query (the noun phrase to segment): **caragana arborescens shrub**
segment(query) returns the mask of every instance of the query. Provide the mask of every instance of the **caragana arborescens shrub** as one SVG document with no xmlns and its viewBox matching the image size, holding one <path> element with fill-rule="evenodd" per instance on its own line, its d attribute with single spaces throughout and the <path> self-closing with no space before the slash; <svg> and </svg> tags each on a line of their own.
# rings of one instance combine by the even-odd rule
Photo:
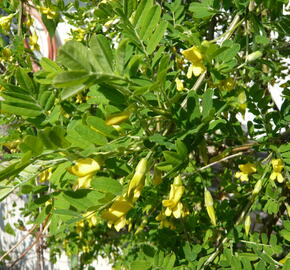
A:
<svg viewBox="0 0 290 270">
<path fill-rule="evenodd" d="M 50 251 L 52 263 L 63 250 L 71 259 L 73 269 L 83 269 L 100 255 L 108 257 L 116 269 L 236 269 L 289 269 L 290 222 L 289 189 L 290 151 L 289 132 L 290 94 L 288 81 L 283 84 L 283 105 L 274 102 L 269 91 L 272 84 L 290 74 L 285 60 L 289 54 L 289 17 L 286 13 L 287 0 L 168 1 L 142 0 L 65 2 L 61 1 L 15 1 L 1 1 L 1 104 L 1 126 L 7 128 L 0 139 L 2 146 L 0 179 L 1 183 L 0 200 L 14 193 L 27 198 L 26 208 L 22 210 L 23 216 L 29 216 L 35 237 L 42 240 Z M 54 38 L 58 24 L 64 21 L 73 26 L 68 40 L 58 50 L 56 58 L 39 57 L 40 45 L 39 33 L 34 28 L 32 8 L 39 13 L 50 37 Z M 4 249 L 1 264 L 13 267 L 18 262 L 9 260 L 9 251 Z M 16 230 L 17 224 L 9 224 L 9 230 Z"/>
</svg>

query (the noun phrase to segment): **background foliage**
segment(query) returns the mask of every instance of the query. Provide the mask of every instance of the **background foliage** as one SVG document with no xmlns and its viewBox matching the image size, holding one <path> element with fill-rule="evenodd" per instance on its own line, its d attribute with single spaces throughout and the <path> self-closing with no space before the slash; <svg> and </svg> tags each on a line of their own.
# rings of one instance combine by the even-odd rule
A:
<svg viewBox="0 0 290 270">
<path fill-rule="evenodd" d="M 1 201 L 14 191 L 28 199 L 22 215 L 29 216 L 36 232 L 45 237 L 46 246 L 50 248 L 52 262 L 64 250 L 71 259 L 73 269 L 82 269 L 99 255 L 109 257 L 116 269 L 290 269 L 288 255 L 290 242 L 289 201 L 289 182 L 290 158 L 289 125 L 290 100 L 289 81 L 282 85 L 284 101 L 280 109 L 273 101 L 268 89 L 276 80 L 289 74 L 289 68 L 283 60 L 289 55 L 289 16 L 282 13 L 287 0 L 250 0 L 155 1 L 151 0 L 87 1 L 84 7 L 77 1 L 66 5 L 63 1 L 4 1 L 0 5 L 3 15 L 0 20 L 1 32 L 1 125 L 9 128 L 1 138 L 2 149 L 0 178 L 1 184 L 0 196 Z M 58 23 L 65 20 L 76 27 L 71 33 L 72 39 L 59 49 L 56 61 L 45 58 L 38 59 L 31 49 L 38 50 L 37 41 L 33 40 L 25 5 L 34 5 L 42 14 L 42 19 L 52 37 Z M 167 198 L 183 206 L 180 214 L 165 216 Z M 101 167 L 86 168 L 84 175 L 76 170 L 83 162 L 93 160 Z M 116 219 L 106 217 L 115 210 L 121 212 L 122 226 L 118 227 Z M 240 122 L 247 112 L 253 113 L 253 120 L 248 120 L 244 126 Z M 146 159 L 147 165 L 140 172 L 136 167 L 141 159 Z M 40 70 L 34 73 L 32 67 L 33 62 L 39 64 Z M 3 261 L 4 266 L 13 264 L 7 255 Z M 180 198 L 176 200 L 175 193 L 171 189 L 180 190 Z M 242 181 L 238 177 L 242 172 L 249 181 Z M 9 224 L 9 231 L 17 228 L 19 224 Z M 30 42 L 30 48 L 24 47 L 23 38 Z M 192 58 L 186 57 L 186 50 L 191 48 Z M 122 197 L 129 209 L 125 210 L 121 204 Z M 188 69 L 202 70 L 193 75 Z M 181 176 L 181 183 L 173 180 Z M 275 168 L 275 160 L 281 162 Z M 253 171 L 244 168 L 249 165 Z"/>
</svg>

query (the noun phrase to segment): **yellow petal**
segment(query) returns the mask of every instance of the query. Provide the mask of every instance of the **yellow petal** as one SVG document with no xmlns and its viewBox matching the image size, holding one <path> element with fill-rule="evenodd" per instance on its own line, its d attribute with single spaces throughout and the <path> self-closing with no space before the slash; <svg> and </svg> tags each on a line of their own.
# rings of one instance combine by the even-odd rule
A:
<svg viewBox="0 0 290 270">
<path fill-rule="evenodd" d="M 185 58 L 193 63 L 197 62 L 203 59 L 203 57 L 199 49 L 195 46 L 192 47 L 188 49 L 183 51 L 182 53 Z"/>
<path fill-rule="evenodd" d="M 206 71 L 206 69 L 204 65 L 200 62 L 198 62 L 192 65 L 192 71 L 194 75 L 194 76 L 198 76 L 202 73 Z"/>
<path fill-rule="evenodd" d="M 277 176 L 277 180 L 279 183 L 283 183 L 284 179 L 284 178 L 281 173 L 278 173 Z"/>
<path fill-rule="evenodd" d="M 74 187 L 74 190 L 83 188 L 85 189 L 90 188 L 90 183 L 92 179 L 93 175 L 91 174 L 87 175 L 82 177 L 80 177 L 77 179 L 77 183 Z"/>
<path fill-rule="evenodd" d="M 95 160 L 91 158 L 83 158 L 85 159 L 80 159 L 76 161 L 76 164 L 68 169 L 69 172 L 75 175 L 80 177 L 85 176 L 89 174 L 91 174 L 99 170 L 100 170 L 100 164 Z"/>
<path fill-rule="evenodd" d="M 178 78 L 175 79 L 176 85 L 176 87 L 178 91 L 180 91 L 184 90 L 184 86 L 182 81 Z"/>
<path fill-rule="evenodd" d="M 118 233 L 123 227 L 125 227 L 127 223 L 127 222 L 125 217 L 123 217 L 119 218 L 114 224 L 114 227 Z"/>
</svg>

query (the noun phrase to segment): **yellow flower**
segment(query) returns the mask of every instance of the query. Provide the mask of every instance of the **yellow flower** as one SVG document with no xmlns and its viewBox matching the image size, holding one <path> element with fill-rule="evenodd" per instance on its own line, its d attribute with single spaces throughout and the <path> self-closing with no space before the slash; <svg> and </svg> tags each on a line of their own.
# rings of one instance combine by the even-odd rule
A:
<svg viewBox="0 0 290 270">
<path fill-rule="evenodd" d="M 49 180 L 52 174 L 52 168 L 48 168 L 48 169 L 41 172 L 38 176 L 38 180 L 41 184 L 42 183 L 46 181 Z"/>
<path fill-rule="evenodd" d="M 135 170 L 135 172 L 129 184 L 128 190 L 127 193 L 128 198 L 132 199 L 134 203 L 140 196 L 143 188 L 145 179 L 145 174 L 147 170 L 147 159 L 143 158 L 139 161 L 139 162 Z"/>
<path fill-rule="evenodd" d="M 168 220 L 164 212 L 162 212 L 158 214 L 155 219 L 157 220 L 155 221 L 160 221 L 159 225 L 161 229 L 164 228 L 169 228 L 171 230 L 175 230 L 176 228 L 172 222 Z"/>
<path fill-rule="evenodd" d="M 236 178 L 240 178 L 242 182 L 243 181 L 247 181 L 249 180 L 248 176 L 253 173 L 256 172 L 256 168 L 254 164 L 250 163 L 246 163 L 248 164 L 243 164 L 239 165 L 240 172 L 236 172 L 235 176 Z"/>
<path fill-rule="evenodd" d="M 109 209 L 103 212 L 102 214 L 102 218 L 107 220 L 108 222 L 108 227 L 110 227 L 110 229 L 113 225 L 114 227 L 117 231 L 120 231 L 128 223 L 125 216 L 126 216 L 127 212 L 131 209 L 133 205 L 132 204 L 125 196 L 120 196 L 116 198 L 116 199 Z"/>
<path fill-rule="evenodd" d="M 12 19 L 14 15 L 15 14 L 9 14 L 11 15 L 1 17 L 0 20 L 0 26 L 4 32 L 5 32 L 9 31 Z"/>
<path fill-rule="evenodd" d="M 3 48 L 3 51 L 2 49 L 1 54 L 0 61 L 11 62 L 13 59 L 12 53 L 10 48 L 6 47 L 7 48 Z"/>
<path fill-rule="evenodd" d="M 32 35 L 29 38 L 29 43 L 31 50 L 38 50 L 39 52 L 40 48 L 38 44 L 38 37 L 35 31 L 34 31 Z"/>
<path fill-rule="evenodd" d="M 73 30 L 72 29 L 74 36 L 75 40 L 78 41 L 83 41 L 85 36 L 86 31 L 84 29 L 78 28 Z"/>
<path fill-rule="evenodd" d="M 50 20 L 55 18 L 56 14 L 57 13 L 50 8 L 48 7 L 39 7 L 39 9 L 41 13 L 46 15 L 47 19 L 51 19 Z"/>
<path fill-rule="evenodd" d="M 28 16 L 26 22 L 25 20 L 25 25 L 28 27 L 32 26 L 32 25 L 34 21 L 34 19 L 30 16 Z"/>
<path fill-rule="evenodd" d="M 166 216 L 170 216 L 172 213 L 175 218 L 179 218 L 182 216 L 183 210 L 183 205 L 180 201 L 181 198 L 185 190 L 184 186 L 182 184 L 181 178 L 182 177 L 179 176 L 175 177 L 174 182 L 171 186 L 171 188 L 168 200 L 163 200 L 162 203 L 165 208 L 166 206 L 165 214 Z"/>
<path fill-rule="evenodd" d="M 193 76 L 198 76 L 207 70 L 203 63 L 203 55 L 199 49 L 195 46 L 192 47 L 182 52 L 182 53 L 185 58 L 191 62 L 191 66 L 189 68 L 187 75 L 188 78 L 191 78 L 193 73 L 195 75 Z"/>
<path fill-rule="evenodd" d="M 281 175 L 281 171 L 282 171 L 284 167 L 283 163 L 281 159 L 273 159 L 272 162 L 273 171 L 270 176 L 270 179 L 273 180 L 277 179 L 278 182 L 281 183 L 284 181 L 284 178 L 282 174 Z"/>
<path fill-rule="evenodd" d="M 97 218 L 94 211 L 89 211 L 84 214 L 83 215 L 86 219 L 88 223 L 89 227 L 92 227 L 96 225 L 97 223 Z"/>
<path fill-rule="evenodd" d="M 222 81 L 221 82 L 218 86 L 219 86 L 220 90 L 226 91 L 230 91 L 233 90 L 234 86 L 235 86 L 235 82 L 233 78 L 228 78 Z"/>
<path fill-rule="evenodd" d="M 178 78 L 176 78 L 175 81 L 177 90 L 180 91 L 184 90 L 184 86 L 182 81 Z"/>
<path fill-rule="evenodd" d="M 96 171 L 100 170 L 100 163 L 95 160 L 91 158 L 83 158 L 85 159 L 80 159 L 76 161 L 76 164 L 68 169 L 69 172 L 79 177 L 77 180 L 77 184 L 74 185 L 74 189 L 83 188 L 89 188 L 92 177 Z"/>
</svg>

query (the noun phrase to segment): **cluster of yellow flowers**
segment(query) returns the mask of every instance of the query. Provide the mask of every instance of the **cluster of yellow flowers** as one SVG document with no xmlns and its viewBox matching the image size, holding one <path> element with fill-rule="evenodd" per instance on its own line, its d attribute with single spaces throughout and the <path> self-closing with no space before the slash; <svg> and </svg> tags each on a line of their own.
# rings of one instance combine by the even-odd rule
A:
<svg viewBox="0 0 290 270">
<path fill-rule="evenodd" d="M 81 28 L 76 28 L 78 29 L 74 29 L 72 30 L 74 38 L 76 41 L 83 41 L 85 36 L 86 32 L 85 30 Z"/>
<path fill-rule="evenodd" d="M 72 174 L 78 176 L 77 182 L 74 186 L 73 189 L 75 190 L 81 188 L 90 188 L 90 184 L 93 176 L 101 167 L 99 162 L 94 159 L 90 158 L 83 158 L 85 159 L 80 159 L 76 161 L 76 164 L 69 168 L 68 171 Z"/>
<path fill-rule="evenodd" d="M 248 181 L 249 179 L 249 175 L 256 172 L 256 168 L 255 164 L 249 163 L 245 163 L 247 164 L 243 164 L 239 165 L 240 172 L 236 172 L 235 177 L 241 179 L 241 181 Z M 282 173 L 281 173 L 284 167 L 283 163 L 281 159 L 274 159 L 270 162 L 272 163 L 273 170 L 270 176 L 271 181 L 272 180 L 276 180 L 276 178 L 279 183 L 282 183 L 284 180 Z"/>
<path fill-rule="evenodd" d="M 11 22 L 13 18 L 14 14 L 9 14 L 11 15 L 1 17 L 0 20 L 0 28 L 1 28 L 3 32 L 8 32 L 10 28 Z"/>
<path fill-rule="evenodd" d="M 118 232 L 129 223 L 126 219 L 126 215 L 136 201 L 139 197 L 144 186 L 145 176 L 147 169 L 147 159 L 143 158 L 139 162 L 135 170 L 133 177 L 130 182 L 128 189 L 126 193 L 122 195 L 117 197 L 109 209 L 104 211 L 102 214 L 102 218 L 106 219 L 110 228 L 113 226 Z"/>
<path fill-rule="evenodd" d="M 56 12 L 49 7 L 39 6 L 39 9 L 42 14 L 46 15 L 47 19 L 50 19 L 51 20 L 55 18 L 57 14 L 56 13 Z"/>
<path fill-rule="evenodd" d="M 185 217 L 186 213 L 183 209 L 183 205 L 180 201 L 181 198 L 185 190 L 185 188 L 182 183 L 182 180 L 180 175 L 179 175 L 173 179 L 175 180 L 171 186 L 171 187 L 168 199 L 162 201 L 163 206 L 167 208 L 165 210 L 165 214 L 166 216 L 170 216 L 172 215 L 176 218 Z"/>
<path fill-rule="evenodd" d="M 4 48 L 3 48 L 1 52 L 0 61 L 7 62 L 5 63 L 9 62 L 12 62 L 13 58 L 11 49 L 7 47 L 6 47 Z"/>
<path fill-rule="evenodd" d="M 29 43 L 31 50 L 38 50 L 39 52 L 40 48 L 38 42 L 38 37 L 35 31 L 34 31 L 32 35 L 29 38 Z"/>
</svg>

